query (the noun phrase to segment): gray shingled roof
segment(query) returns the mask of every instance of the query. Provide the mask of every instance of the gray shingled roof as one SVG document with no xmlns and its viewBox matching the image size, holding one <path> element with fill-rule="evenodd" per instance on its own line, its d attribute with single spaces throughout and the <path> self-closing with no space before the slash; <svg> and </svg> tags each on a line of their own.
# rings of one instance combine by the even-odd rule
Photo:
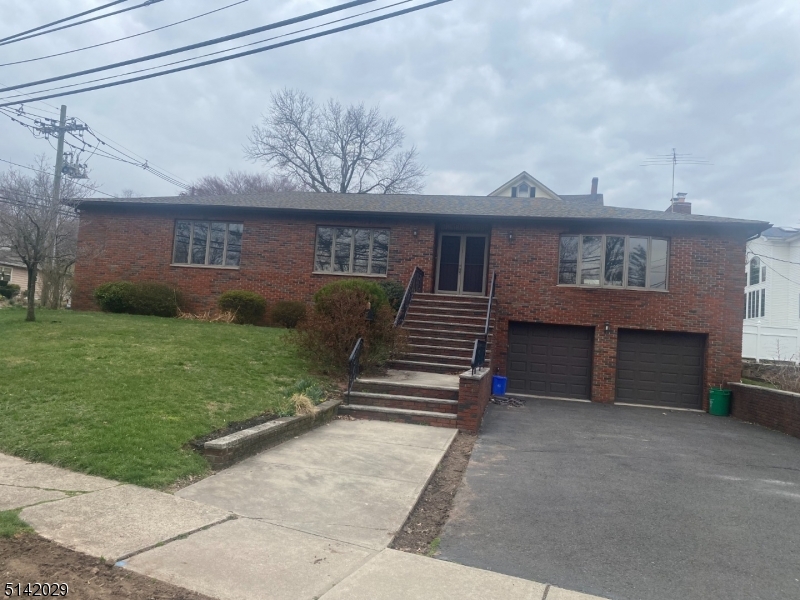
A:
<svg viewBox="0 0 800 600">
<path fill-rule="evenodd" d="M 646 221 L 684 223 L 706 223 L 747 226 L 757 233 L 770 226 L 765 222 L 630 208 L 610 207 L 594 202 L 569 202 L 538 198 L 520 198 L 481 196 L 467 196 L 348 194 L 293 192 L 212 196 L 182 196 L 139 198 L 86 198 L 79 202 L 80 208 L 95 205 L 183 206 L 243 208 L 309 212 L 324 212 L 440 217 L 449 216 L 499 218 L 606 220 Z"/>
<path fill-rule="evenodd" d="M 795 237 L 800 235 L 800 231 L 796 228 L 784 227 L 772 227 L 762 232 L 762 236 L 771 239 L 786 239 Z"/>
<path fill-rule="evenodd" d="M 19 256 L 9 250 L 4 248 L 0 248 L 0 264 L 13 266 L 18 267 L 24 267 L 24 265 L 20 260 Z"/>
</svg>

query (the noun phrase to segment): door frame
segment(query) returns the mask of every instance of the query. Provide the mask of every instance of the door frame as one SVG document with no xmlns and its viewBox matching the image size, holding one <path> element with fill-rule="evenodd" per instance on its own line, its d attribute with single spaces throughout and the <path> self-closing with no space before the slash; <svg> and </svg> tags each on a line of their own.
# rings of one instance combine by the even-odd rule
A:
<svg viewBox="0 0 800 600">
<path fill-rule="evenodd" d="M 445 295 L 461 295 L 482 297 L 486 295 L 486 281 L 488 270 L 489 235 L 485 233 L 461 232 L 453 231 L 439 232 L 437 243 L 436 273 L 435 280 L 434 293 Z M 484 250 L 483 271 L 481 283 L 482 287 L 481 292 L 463 292 L 463 283 L 466 249 L 466 237 L 480 237 L 484 238 Z M 450 290 L 442 291 L 439 290 L 439 278 L 441 263 L 441 248 L 443 236 L 447 236 L 460 237 L 459 266 L 458 285 L 455 291 Z"/>
</svg>

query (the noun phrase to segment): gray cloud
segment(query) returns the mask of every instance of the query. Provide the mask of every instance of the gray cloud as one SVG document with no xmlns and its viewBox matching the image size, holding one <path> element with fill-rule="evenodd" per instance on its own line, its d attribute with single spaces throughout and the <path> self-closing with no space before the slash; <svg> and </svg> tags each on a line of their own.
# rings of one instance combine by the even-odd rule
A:
<svg viewBox="0 0 800 600">
<path fill-rule="evenodd" d="M 598 176 L 609 204 L 659 209 L 666 207 L 670 191 L 669 167 L 639 167 L 644 157 L 668 152 L 672 147 L 711 159 L 713 167 L 679 166 L 676 187 L 695 202 L 695 212 L 770 220 L 782 224 L 800 224 L 800 66 L 800 5 L 795 1 L 726 1 L 692 2 L 456 0 L 444 6 L 366 28 L 224 64 L 128 86 L 67 98 L 70 113 L 186 180 L 232 168 L 258 168 L 245 162 L 241 146 L 267 104 L 270 91 L 286 86 L 300 88 L 320 99 L 332 96 L 346 102 L 378 103 L 401 122 L 430 170 L 426 192 L 485 194 L 523 169 L 562 193 L 587 193 L 592 176 Z M 235 31 L 332 4 L 334 0 L 294 1 L 278 3 L 251 2 L 196 22 L 93 51 L 0 70 L 0 82 L 13 83 L 139 55 Z M 0 62 L 45 54 L 137 32 L 223 5 L 227 0 L 167 0 L 126 16 L 0 48 Z M 26 3 L 0 0 L 5 35 L 96 4 L 88 0 Z M 131 188 L 142 194 L 174 193 L 173 187 L 134 167 L 93 158 L 92 174 L 108 193 Z M 5 119 L 0 119 L 0 157 L 29 164 L 35 154 L 53 151 Z"/>
</svg>

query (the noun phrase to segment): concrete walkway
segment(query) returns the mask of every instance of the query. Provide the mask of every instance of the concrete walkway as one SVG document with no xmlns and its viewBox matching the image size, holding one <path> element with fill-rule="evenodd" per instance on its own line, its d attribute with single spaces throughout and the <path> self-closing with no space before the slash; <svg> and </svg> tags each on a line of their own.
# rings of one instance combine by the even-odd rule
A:
<svg viewBox="0 0 800 600">
<path fill-rule="evenodd" d="M 339 420 L 252 458 L 171 495 L 0 455 L 0 511 L 24 507 L 20 516 L 43 536 L 75 550 L 115 561 L 122 567 L 222 600 L 261 598 L 296 600 L 360 598 L 410 599 L 481 598 L 587 600 L 592 598 L 525 580 L 386 549 L 388 544 L 406 519 L 455 436 L 454 430 L 381 422 Z"/>
</svg>

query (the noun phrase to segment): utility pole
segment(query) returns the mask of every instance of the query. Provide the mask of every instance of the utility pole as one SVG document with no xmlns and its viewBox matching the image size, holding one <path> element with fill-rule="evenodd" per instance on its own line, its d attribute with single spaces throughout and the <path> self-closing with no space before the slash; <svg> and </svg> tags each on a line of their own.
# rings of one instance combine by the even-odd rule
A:
<svg viewBox="0 0 800 600">
<path fill-rule="evenodd" d="M 60 118 L 59 125 L 57 130 L 58 134 L 57 143 L 57 153 L 55 170 L 53 194 L 53 202 L 57 208 L 60 202 L 60 190 L 63 166 L 64 150 L 64 140 L 66 131 L 67 105 L 62 105 L 60 111 Z M 54 257 L 55 255 L 55 247 L 54 249 Z"/>
</svg>

